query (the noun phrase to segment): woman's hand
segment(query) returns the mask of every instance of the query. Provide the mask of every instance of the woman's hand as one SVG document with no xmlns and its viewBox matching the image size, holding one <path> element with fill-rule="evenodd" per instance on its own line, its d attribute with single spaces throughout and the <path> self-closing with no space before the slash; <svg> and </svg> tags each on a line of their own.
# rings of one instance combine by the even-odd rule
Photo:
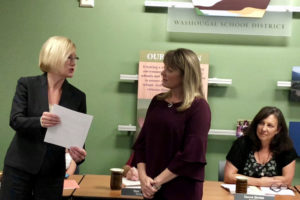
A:
<svg viewBox="0 0 300 200">
<path fill-rule="evenodd" d="M 43 113 L 40 119 L 41 126 L 44 128 L 46 128 L 54 126 L 60 123 L 60 118 L 55 114 L 48 112 L 43 112 Z"/>
<path fill-rule="evenodd" d="M 76 147 L 70 147 L 69 152 L 72 158 L 76 163 L 80 162 L 85 159 L 86 155 L 87 155 L 86 151 L 82 148 Z"/>
<path fill-rule="evenodd" d="M 126 175 L 126 178 L 129 180 L 135 181 L 139 180 L 139 177 L 137 169 L 135 167 L 131 167 L 133 168 L 130 168 Z"/>
<path fill-rule="evenodd" d="M 154 178 L 152 185 L 152 187 L 156 189 L 158 191 L 161 187 L 164 184 L 172 180 L 178 176 L 179 175 L 175 174 L 172 172 L 167 168 L 161 172 L 158 176 Z"/>
<path fill-rule="evenodd" d="M 142 191 L 144 197 L 148 199 L 152 199 L 154 196 L 154 194 L 158 191 L 152 186 L 154 183 L 154 182 L 152 178 L 147 176 L 148 175 L 142 175 L 144 176 L 140 176 L 141 187 Z"/>
<path fill-rule="evenodd" d="M 261 177 L 259 183 L 260 181 L 260 186 L 267 186 L 267 187 L 275 184 L 277 185 L 281 185 L 282 183 L 282 181 L 277 179 L 273 177 Z"/>
</svg>

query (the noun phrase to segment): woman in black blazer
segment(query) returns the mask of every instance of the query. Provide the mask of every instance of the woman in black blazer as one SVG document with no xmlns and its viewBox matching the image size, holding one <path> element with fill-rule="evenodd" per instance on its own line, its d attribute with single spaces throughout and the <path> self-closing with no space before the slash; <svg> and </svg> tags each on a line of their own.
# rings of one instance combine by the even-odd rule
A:
<svg viewBox="0 0 300 200">
<path fill-rule="evenodd" d="M 19 78 L 15 95 L 13 99 L 10 120 L 10 125 L 16 132 L 7 152 L 4 163 L 3 178 L 1 185 L 0 196 L 0 200 L 47 199 L 56 200 L 62 198 L 63 182 L 65 174 L 65 148 L 44 142 L 44 139 L 47 128 L 59 124 L 60 120 L 58 116 L 50 112 L 51 108 L 54 104 L 58 104 L 67 108 L 84 113 L 86 113 L 86 97 L 84 93 L 70 84 L 65 78 L 72 78 L 75 71 L 77 58 L 75 45 L 70 39 L 59 36 L 49 37 L 40 50 L 39 65 L 44 74 L 37 76 Z M 84 161 L 86 154 L 84 149 L 77 147 L 71 147 L 69 150 L 71 156 L 75 162 L 80 163 Z"/>
</svg>

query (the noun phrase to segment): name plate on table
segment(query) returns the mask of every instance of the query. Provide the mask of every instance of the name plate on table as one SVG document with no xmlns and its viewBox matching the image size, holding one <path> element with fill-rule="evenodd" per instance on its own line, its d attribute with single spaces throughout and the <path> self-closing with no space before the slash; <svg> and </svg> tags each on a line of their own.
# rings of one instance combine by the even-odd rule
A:
<svg viewBox="0 0 300 200">
<path fill-rule="evenodd" d="M 121 195 L 130 196 L 142 196 L 142 194 L 141 187 L 125 187 L 121 189 Z"/>
<path fill-rule="evenodd" d="M 253 195 L 245 194 L 238 193 L 234 194 L 234 200 L 273 200 L 275 199 L 274 196 L 269 196 L 257 195 Z"/>
<path fill-rule="evenodd" d="M 170 32 L 178 32 L 201 33 L 228 34 L 247 35 L 279 36 L 291 36 L 292 20 L 292 12 L 266 12 L 263 18 L 253 18 L 235 17 L 213 16 L 198 16 L 193 8 L 180 8 L 170 7 L 168 10 L 168 15 L 167 30 Z"/>
</svg>

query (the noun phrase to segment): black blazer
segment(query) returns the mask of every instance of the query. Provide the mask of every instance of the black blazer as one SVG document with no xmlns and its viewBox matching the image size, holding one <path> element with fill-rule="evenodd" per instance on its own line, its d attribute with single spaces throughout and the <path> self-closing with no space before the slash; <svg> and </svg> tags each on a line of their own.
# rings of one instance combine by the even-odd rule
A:
<svg viewBox="0 0 300 200">
<path fill-rule="evenodd" d="M 42 128 L 40 122 L 40 118 L 45 110 L 49 112 L 47 72 L 42 75 L 31 77 L 19 78 L 15 95 L 13 99 L 10 120 L 10 125 L 16 132 L 7 152 L 4 164 L 27 172 L 32 174 L 43 173 L 50 175 L 61 176 L 65 174 L 65 148 L 43 142 L 47 128 Z M 79 112 L 86 113 L 86 97 L 84 93 L 70 84 L 65 80 L 62 86 L 62 93 L 59 105 Z"/>
</svg>

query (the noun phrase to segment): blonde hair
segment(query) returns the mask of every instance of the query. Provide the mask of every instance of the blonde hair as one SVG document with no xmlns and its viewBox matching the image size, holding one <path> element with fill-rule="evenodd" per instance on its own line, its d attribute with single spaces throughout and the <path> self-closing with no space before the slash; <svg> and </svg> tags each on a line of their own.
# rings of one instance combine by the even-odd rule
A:
<svg viewBox="0 0 300 200">
<path fill-rule="evenodd" d="M 183 79 L 183 101 L 181 105 L 176 109 L 179 111 L 184 111 L 190 107 L 195 98 L 204 98 L 202 87 L 202 78 L 199 59 L 197 55 L 192 51 L 188 49 L 180 48 L 175 50 L 171 50 L 166 53 L 164 57 L 164 61 L 165 66 L 169 67 L 175 70 L 179 70 L 181 72 Z M 171 95 L 170 91 L 162 94 L 158 96 L 158 99 L 165 99 Z"/>
<path fill-rule="evenodd" d="M 57 71 L 61 68 L 64 67 L 65 62 L 66 62 L 68 57 L 71 53 L 76 51 L 76 47 L 74 43 L 69 39 L 65 37 L 61 36 L 53 36 L 48 39 L 43 45 L 40 52 L 39 59 L 39 64 L 41 71 L 46 72 L 53 71 Z"/>
</svg>

